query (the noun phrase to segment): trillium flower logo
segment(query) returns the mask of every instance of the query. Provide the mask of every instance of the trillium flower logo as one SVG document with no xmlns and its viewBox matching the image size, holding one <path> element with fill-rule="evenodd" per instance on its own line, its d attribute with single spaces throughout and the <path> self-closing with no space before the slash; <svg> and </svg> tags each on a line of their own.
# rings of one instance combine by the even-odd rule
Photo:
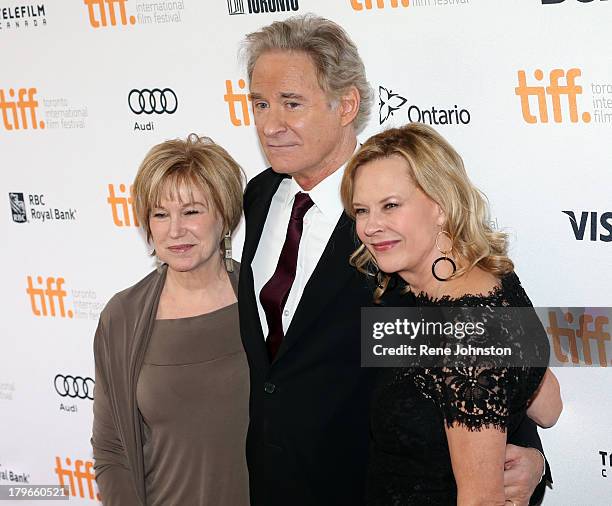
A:
<svg viewBox="0 0 612 506">
<path fill-rule="evenodd" d="M 393 115 L 393 112 L 401 108 L 407 101 L 407 99 L 396 93 L 391 90 L 388 90 L 382 86 L 379 86 L 379 124 L 382 125 L 389 117 Z"/>
</svg>

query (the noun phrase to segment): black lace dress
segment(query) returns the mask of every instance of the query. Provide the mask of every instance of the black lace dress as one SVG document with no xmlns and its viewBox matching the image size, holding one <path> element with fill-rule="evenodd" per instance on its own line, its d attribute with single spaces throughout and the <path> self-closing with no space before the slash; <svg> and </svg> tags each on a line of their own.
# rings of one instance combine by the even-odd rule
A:
<svg viewBox="0 0 612 506">
<path fill-rule="evenodd" d="M 506 431 L 509 438 L 526 414 L 526 403 L 537 389 L 546 368 L 510 367 L 502 368 L 449 367 L 445 368 L 383 368 L 373 394 L 371 413 L 371 441 L 367 488 L 367 504 L 371 506 L 456 505 L 457 493 L 445 431 L 445 424 L 461 424 L 472 430 L 493 427 Z M 503 306 L 524 307 L 532 305 L 515 274 L 511 273 L 503 278 L 499 287 L 485 295 L 468 295 L 455 299 L 447 297 L 434 300 L 422 294 L 415 296 L 407 294 L 407 305 L 426 306 L 473 307 Z M 508 330 L 507 341 L 514 338 Z"/>
</svg>

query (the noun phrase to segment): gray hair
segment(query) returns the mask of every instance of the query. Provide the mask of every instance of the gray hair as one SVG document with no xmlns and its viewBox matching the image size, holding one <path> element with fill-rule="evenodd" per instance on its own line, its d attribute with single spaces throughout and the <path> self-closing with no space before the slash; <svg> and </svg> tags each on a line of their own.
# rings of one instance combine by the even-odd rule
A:
<svg viewBox="0 0 612 506">
<path fill-rule="evenodd" d="M 370 115 L 373 93 L 366 77 L 365 68 L 356 46 L 342 27 L 330 20 L 311 14 L 306 14 L 275 22 L 257 31 L 247 35 L 243 47 L 243 53 L 246 59 L 248 78 L 250 83 L 256 61 L 263 53 L 276 50 L 304 52 L 311 57 L 315 67 L 319 86 L 335 103 L 349 87 L 355 86 L 359 92 L 361 101 L 358 113 L 354 121 L 354 126 L 356 133 L 360 132 L 366 124 Z"/>
</svg>

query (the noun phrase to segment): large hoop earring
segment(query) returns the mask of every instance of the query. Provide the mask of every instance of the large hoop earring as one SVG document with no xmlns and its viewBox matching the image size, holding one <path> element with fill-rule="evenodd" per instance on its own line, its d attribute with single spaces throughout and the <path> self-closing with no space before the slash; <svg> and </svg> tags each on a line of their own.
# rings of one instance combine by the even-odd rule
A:
<svg viewBox="0 0 612 506">
<path fill-rule="evenodd" d="M 454 261 L 450 257 L 446 256 L 451 253 L 453 248 L 453 241 L 452 237 L 448 232 L 441 230 L 436 237 L 435 243 L 436 247 L 442 256 L 438 258 L 433 262 L 432 267 L 432 273 L 435 279 L 443 282 L 447 281 L 453 277 L 457 269 Z M 437 275 L 435 269 L 438 264 L 444 261 L 450 263 L 452 269 L 452 273 L 447 277 L 443 278 Z M 446 235 L 451 241 L 451 246 L 449 250 L 442 250 L 439 245 L 439 239 L 442 234 Z"/>
<path fill-rule="evenodd" d="M 227 272 L 232 273 L 234 270 L 232 255 L 231 232 L 228 231 L 224 236 L 224 258 L 226 270 Z"/>
</svg>

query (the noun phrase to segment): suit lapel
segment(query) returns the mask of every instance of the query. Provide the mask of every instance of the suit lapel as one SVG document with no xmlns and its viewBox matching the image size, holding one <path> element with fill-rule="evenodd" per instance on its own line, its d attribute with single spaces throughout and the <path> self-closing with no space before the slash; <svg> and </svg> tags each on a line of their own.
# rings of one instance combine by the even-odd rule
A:
<svg viewBox="0 0 612 506">
<path fill-rule="evenodd" d="M 248 349 L 248 355 L 253 358 L 253 365 L 265 368 L 269 367 L 269 359 L 257 306 L 257 297 L 255 293 L 252 266 L 252 262 L 260 240 L 272 199 L 277 190 L 280 183 L 285 176 L 268 169 L 269 173 L 267 177 L 257 184 L 249 195 L 249 201 L 245 203 L 245 218 L 246 222 L 245 241 L 241 261 L 241 269 L 239 283 L 239 308 L 241 324 L 241 332 L 244 346 Z"/>
<path fill-rule="evenodd" d="M 305 331 L 312 322 L 320 318 L 324 314 L 326 306 L 343 290 L 346 284 L 355 274 L 355 269 L 349 263 L 349 256 L 356 248 L 357 244 L 351 219 L 344 212 L 338 222 L 314 271 L 307 283 L 295 313 L 274 362 L 278 361 Z"/>
</svg>

